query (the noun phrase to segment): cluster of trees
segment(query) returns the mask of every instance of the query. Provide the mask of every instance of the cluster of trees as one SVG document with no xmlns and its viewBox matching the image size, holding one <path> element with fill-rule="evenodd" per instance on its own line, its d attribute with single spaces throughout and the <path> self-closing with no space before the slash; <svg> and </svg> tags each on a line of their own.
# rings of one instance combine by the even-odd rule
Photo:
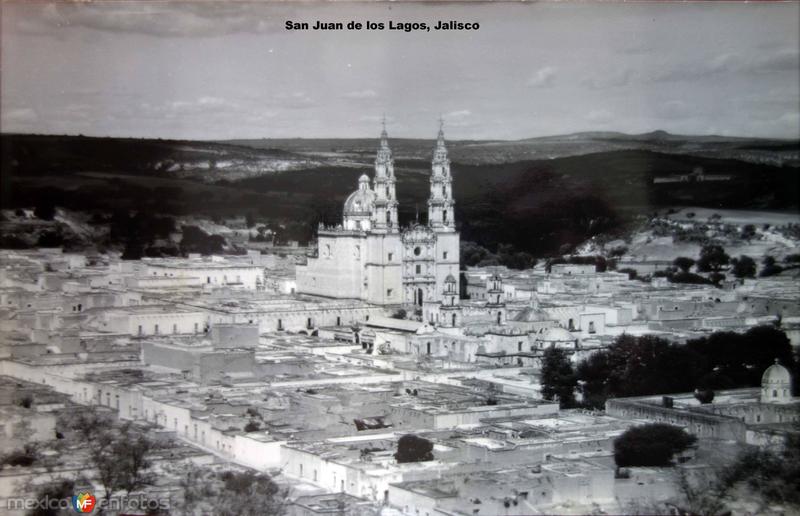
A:
<svg viewBox="0 0 800 516">
<path fill-rule="evenodd" d="M 106 505 L 115 493 L 123 492 L 127 495 L 154 483 L 155 477 L 152 471 L 151 455 L 160 448 L 161 444 L 149 438 L 147 434 L 134 426 L 131 422 L 120 423 L 110 413 L 102 412 L 91 406 L 91 408 L 80 408 L 62 416 L 59 420 L 59 435 L 70 437 L 86 449 L 91 450 L 88 455 L 89 465 L 96 472 L 96 476 L 102 486 Z"/>
<path fill-rule="evenodd" d="M 759 275 L 761 277 L 767 277 L 776 275 L 788 269 L 794 269 L 800 267 L 800 254 L 791 254 L 784 258 L 782 265 L 778 265 L 774 257 L 770 256 L 764 256 L 762 263 L 763 267 Z"/>
<path fill-rule="evenodd" d="M 548 259 L 546 265 L 546 271 L 550 273 L 552 265 L 559 264 L 596 265 L 596 272 L 604 272 L 615 269 L 616 265 L 615 260 L 608 260 L 604 257 L 599 255 L 594 256 L 577 256 L 559 257 Z"/>
<path fill-rule="evenodd" d="M 653 423 L 629 428 L 614 441 L 614 454 L 615 462 L 618 467 L 666 467 L 671 465 L 675 455 L 684 451 L 696 443 L 697 438 L 679 427 L 667 424 Z"/>
<path fill-rule="evenodd" d="M 673 343 L 659 337 L 649 335 L 638 337 L 622 334 L 608 349 L 597 352 L 580 362 L 575 369 L 563 353 L 553 350 L 544 354 L 541 379 L 543 395 L 549 399 L 558 399 L 563 407 L 575 406 L 572 391 L 579 389 L 583 397 L 582 406 L 593 408 L 603 408 L 607 398 L 690 392 L 696 389 L 706 390 L 760 386 L 762 372 L 777 359 L 785 366 L 797 372 L 800 361 L 793 356 L 790 343 L 784 332 L 770 326 L 759 326 L 741 334 L 730 332 L 717 332 L 709 336 L 691 340 L 684 345 Z"/>
<path fill-rule="evenodd" d="M 223 516 L 276 516 L 285 514 L 285 507 L 288 491 L 277 484 L 269 475 L 250 471 L 216 471 L 195 466 L 182 467 L 180 485 L 182 489 L 182 499 L 174 501 L 174 505 L 180 514 L 213 514 Z"/>
<path fill-rule="evenodd" d="M 687 471 L 680 469 L 676 470 L 677 483 L 681 496 L 675 503 L 669 504 L 680 514 L 695 514 L 705 516 L 712 516 L 731 513 L 727 506 L 727 499 L 745 499 L 760 506 L 755 512 L 770 512 L 774 505 L 779 505 L 786 514 L 800 512 L 800 492 L 797 488 L 800 483 L 800 427 L 796 427 L 794 432 L 788 434 L 784 446 L 778 450 L 766 448 L 750 447 L 743 451 L 729 464 L 717 468 L 699 478 L 690 476 Z"/>
<path fill-rule="evenodd" d="M 469 266 L 505 266 L 511 269 L 521 270 L 533 268 L 538 261 L 529 253 L 515 249 L 514 245 L 506 244 L 498 244 L 496 252 L 492 252 L 484 247 L 474 242 L 466 241 L 461 241 L 460 254 L 462 268 Z"/>
<path fill-rule="evenodd" d="M 117 210 L 111 216 L 109 220 L 105 220 L 102 216 L 93 217 L 91 222 L 97 224 L 109 222 L 109 244 L 122 244 L 124 248 L 122 258 L 128 260 L 136 260 L 146 256 L 177 255 L 177 249 L 169 246 L 154 246 L 156 240 L 168 238 L 170 234 L 176 231 L 176 223 L 174 218 L 167 216 L 158 216 L 142 211 L 132 214 L 123 210 Z"/>
<path fill-rule="evenodd" d="M 210 235 L 197 226 L 186 225 L 182 227 L 182 239 L 180 243 L 180 249 L 183 254 L 194 253 L 199 253 L 204 255 L 219 254 L 223 252 L 226 241 L 221 235 Z"/>
</svg>

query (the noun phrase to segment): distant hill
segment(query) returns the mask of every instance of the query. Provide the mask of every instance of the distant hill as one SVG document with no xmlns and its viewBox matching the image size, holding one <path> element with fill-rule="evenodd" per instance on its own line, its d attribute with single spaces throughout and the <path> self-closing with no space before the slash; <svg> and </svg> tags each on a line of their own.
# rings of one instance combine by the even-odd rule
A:
<svg viewBox="0 0 800 516">
<path fill-rule="evenodd" d="M 797 142 L 677 136 L 659 132 L 632 136 L 613 133 L 585 133 L 520 141 L 450 141 L 457 214 L 464 237 L 490 246 L 505 242 L 541 255 L 574 246 L 595 234 L 617 232 L 636 216 L 669 206 L 699 206 L 713 208 L 790 210 L 798 207 L 798 193 Z M 31 206 L 44 201 L 75 209 L 98 210 L 130 209 L 179 214 L 235 215 L 251 212 L 266 218 L 303 223 L 310 237 L 318 222 L 335 223 L 341 219 L 341 202 L 355 188 L 358 175 L 370 169 L 377 143 L 375 139 L 345 140 L 270 140 L 207 142 L 54 136 L 2 135 L 2 189 L 4 206 Z M 401 222 L 408 223 L 427 208 L 429 162 L 433 141 L 393 139 L 391 143 L 396 159 Z M 705 173 L 731 176 L 724 182 L 653 184 L 654 177 L 687 174 L 701 166 Z"/>
</svg>

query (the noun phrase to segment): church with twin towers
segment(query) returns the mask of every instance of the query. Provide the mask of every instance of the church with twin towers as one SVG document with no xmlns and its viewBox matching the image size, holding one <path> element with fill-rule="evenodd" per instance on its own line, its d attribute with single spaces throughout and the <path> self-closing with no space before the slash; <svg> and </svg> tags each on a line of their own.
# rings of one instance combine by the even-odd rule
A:
<svg viewBox="0 0 800 516">
<path fill-rule="evenodd" d="M 351 298 L 382 305 L 411 305 L 422 306 L 423 302 L 437 302 L 447 306 L 457 305 L 459 288 L 459 234 L 455 228 L 454 205 L 451 170 L 441 123 L 432 158 L 427 222 L 401 228 L 398 222 L 398 200 L 396 196 L 396 179 L 393 158 L 384 124 L 374 165 L 374 176 L 362 175 L 358 181 L 358 188 L 348 196 L 344 204 L 342 223 L 332 227 L 320 226 L 318 233 L 318 254 L 308 259 L 307 265 L 297 267 L 297 291 L 303 293 L 338 298 Z"/>
</svg>

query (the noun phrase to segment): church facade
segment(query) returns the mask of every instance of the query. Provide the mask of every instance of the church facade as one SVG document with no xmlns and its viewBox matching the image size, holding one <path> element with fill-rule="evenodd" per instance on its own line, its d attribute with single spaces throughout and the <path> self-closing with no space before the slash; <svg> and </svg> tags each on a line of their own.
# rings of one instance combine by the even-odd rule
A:
<svg viewBox="0 0 800 516">
<path fill-rule="evenodd" d="M 426 302 L 436 302 L 444 300 L 447 277 L 459 278 L 459 234 L 456 230 L 450 164 L 441 126 L 432 158 L 427 223 L 401 228 L 398 222 L 394 162 L 384 126 L 374 166 L 374 176 L 371 180 L 365 173 L 359 179 L 358 188 L 348 196 L 344 204 L 342 223 L 334 227 L 319 226 L 317 255 L 308 259 L 307 265 L 297 267 L 297 290 L 302 293 L 338 298 L 351 298 L 382 305 L 415 305 L 420 307 Z"/>
</svg>

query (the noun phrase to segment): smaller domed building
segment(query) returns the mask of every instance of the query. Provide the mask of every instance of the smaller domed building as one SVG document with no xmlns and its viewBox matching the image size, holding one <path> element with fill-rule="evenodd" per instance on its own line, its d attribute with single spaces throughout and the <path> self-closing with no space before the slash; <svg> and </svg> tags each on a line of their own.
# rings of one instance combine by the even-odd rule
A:
<svg viewBox="0 0 800 516">
<path fill-rule="evenodd" d="M 791 394 L 791 375 L 788 369 L 781 365 L 778 359 L 775 359 L 775 363 L 767 368 L 762 375 L 760 401 L 763 403 L 786 403 L 794 401 Z"/>
</svg>

